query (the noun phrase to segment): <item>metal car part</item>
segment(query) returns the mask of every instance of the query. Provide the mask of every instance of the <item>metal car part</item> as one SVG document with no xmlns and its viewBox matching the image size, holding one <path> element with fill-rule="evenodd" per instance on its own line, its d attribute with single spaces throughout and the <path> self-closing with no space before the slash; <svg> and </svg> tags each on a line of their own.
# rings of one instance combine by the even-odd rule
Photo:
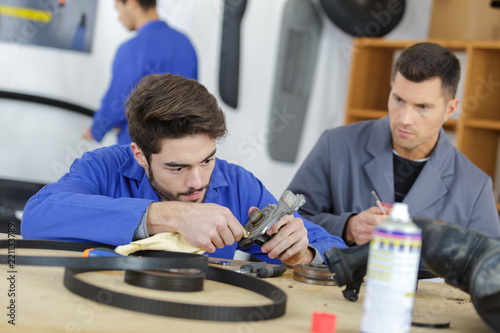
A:
<svg viewBox="0 0 500 333">
<path fill-rule="evenodd" d="M 266 234 L 266 231 L 270 229 L 273 225 L 286 215 L 294 214 L 305 202 L 305 198 L 302 194 L 296 195 L 288 190 L 283 193 L 277 205 L 275 204 L 269 204 L 261 210 L 257 209 L 250 212 L 248 216 L 250 220 L 244 226 L 245 230 L 249 232 L 249 236 L 240 240 L 238 244 L 241 248 L 246 249 L 254 243 L 261 245 L 268 241 L 272 236 Z"/>
<path fill-rule="evenodd" d="M 327 266 L 323 264 L 316 265 L 312 264 L 305 265 L 299 264 L 294 267 L 293 275 L 293 279 L 300 282 L 311 284 L 329 286 L 336 286 L 337 284 L 335 281 L 334 276 L 335 274 L 330 272 Z"/>
</svg>

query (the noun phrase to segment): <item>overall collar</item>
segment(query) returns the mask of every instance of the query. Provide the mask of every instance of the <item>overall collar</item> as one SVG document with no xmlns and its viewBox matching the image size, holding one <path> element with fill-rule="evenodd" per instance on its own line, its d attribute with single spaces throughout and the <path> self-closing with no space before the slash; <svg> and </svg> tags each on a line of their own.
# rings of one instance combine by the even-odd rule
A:
<svg viewBox="0 0 500 333">
<path fill-rule="evenodd" d="M 151 30 L 154 29 L 159 26 L 166 25 L 168 26 L 167 23 L 161 20 L 154 20 L 150 21 L 141 26 L 137 31 L 138 34 L 142 33 L 145 31 Z"/>
</svg>

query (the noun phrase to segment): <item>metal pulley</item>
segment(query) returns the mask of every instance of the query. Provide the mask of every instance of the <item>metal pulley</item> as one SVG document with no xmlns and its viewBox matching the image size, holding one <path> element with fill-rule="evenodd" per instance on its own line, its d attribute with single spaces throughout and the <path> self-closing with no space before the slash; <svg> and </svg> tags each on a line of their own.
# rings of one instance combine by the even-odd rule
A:
<svg viewBox="0 0 500 333">
<path fill-rule="evenodd" d="M 301 265 L 301 264 L 294 267 L 293 275 L 293 279 L 300 282 L 311 284 L 327 286 L 336 286 L 337 284 L 334 278 L 335 274 L 330 272 L 327 266 L 323 264 L 313 265 L 315 264 Z"/>
</svg>

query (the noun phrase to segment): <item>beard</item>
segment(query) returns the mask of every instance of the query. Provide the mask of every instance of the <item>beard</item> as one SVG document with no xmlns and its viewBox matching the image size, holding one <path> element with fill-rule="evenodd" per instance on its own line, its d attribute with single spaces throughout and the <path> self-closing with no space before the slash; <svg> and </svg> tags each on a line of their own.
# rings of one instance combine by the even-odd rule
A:
<svg viewBox="0 0 500 333">
<path fill-rule="evenodd" d="M 198 189 L 191 188 L 190 187 L 188 191 L 175 193 L 168 190 L 164 188 L 156 181 L 153 173 L 150 167 L 148 167 L 148 176 L 150 184 L 153 189 L 157 194 L 159 198 L 163 201 L 180 201 L 180 196 L 187 195 L 202 191 L 207 189 L 209 185 L 210 181 L 205 185 Z M 207 194 L 206 190 L 202 197 L 196 200 L 191 200 L 191 202 L 204 202 Z"/>
</svg>

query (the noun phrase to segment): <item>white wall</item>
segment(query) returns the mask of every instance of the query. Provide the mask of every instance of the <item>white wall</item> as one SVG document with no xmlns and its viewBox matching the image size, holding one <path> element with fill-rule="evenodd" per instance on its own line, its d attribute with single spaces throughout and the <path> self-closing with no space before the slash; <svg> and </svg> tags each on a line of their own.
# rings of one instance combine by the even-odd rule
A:
<svg viewBox="0 0 500 333">
<path fill-rule="evenodd" d="M 0 89 L 8 91 L 23 92 L 71 102 L 93 109 L 97 108 L 110 79 L 111 63 L 117 46 L 130 35 L 117 20 L 117 14 L 112 0 L 98 0 L 96 32 L 91 54 L 23 44 L 0 42 Z M 0 100 L 0 147 L 2 154 L 0 161 L 0 178 L 42 182 L 53 182 L 68 170 L 70 163 L 85 151 L 99 146 L 81 139 L 81 133 L 90 123 L 90 118 L 72 114 L 52 108 L 41 107 L 27 103 L 13 103 Z M 111 144 L 117 140 L 110 134 L 104 139 L 103 144 Z M 26 31 L 37 33 L 31 22 L 26 21 Z M 43 0 L 50 9 L 57 0 Z"/>
<path fill-rule="evenodd" d="M 320 12 L 324 23 L 314 80 L 297 162 L 293 164 L 281 163 L 272 160 L 267 153 L 265 138 L 270 109 L 282 14 L 286 0 L 248 0 L 242 27 L 242 38 L 239 106 L 236 111 L 220 101 L 228 119 L 229 135 L 219 146 L 219 157 L 242 165 L 258 176 L 274 195 L 279 196 L 289 183 L 296 170 L 323 130 L 343 124 L 349 74 L 349 54 L 353 39 L 331 23 L 324 13 Z M 0 89 L 15 91 L 25 91 L 39 95 L 62 99 L 96 109 L 108 83 L 111 64 L 117 45 L 131 36 L 118 22 L 113 0 L 99 0 L 96 33 L 91 55 L 34 46 L 0 43 Z M 159 0 L 159 13 L 173 26 L 186 33 L 192 40 L 199 56 L 200 80 L 213 93 L 218 97 L 218 65 L 223 8 L 223 0 Z M 79 138 L 80 132 L 87 124 L 85 119 L 68 120 L 68 128 L 75 128 L 73 135 L 64 132 L 64 138 L 54 129 L 49 135 L 57 144 L 46 145 L 43 150 L 33 148 L 45 134 L 39 132 L 47 125 L 42 122 L 33 124 L 12 124 L 12 117 L 6 122 L 0 108 L 0 133 L 6 131 L 7 135 L 0 135 L 0 150 L 14 143 L 6 141 L 5 137 L 17 135 L 21 132 L 32 140 L 33 147 L 22 147 L 17 154 L 12 153 L 17 166 L 33 161 L 33 157 L 41 154 L 52 156 L 44 159 L 45 166 L 49 160 L 53 167 L 45 168 L 40 163 L 30 172 L 5 162 L 0 161 L 0 177 L 47 181 L 54 181 L 61 175 L 54 171 L 54 165 L 64 164 L 90 146 Z M 401 23 L 387 38 L 426 39 L 433 0 L 407 0 L 407 11 Z M 114 141 L 111 136 L 106 139 L 105 145 Z"/>
</svg>

